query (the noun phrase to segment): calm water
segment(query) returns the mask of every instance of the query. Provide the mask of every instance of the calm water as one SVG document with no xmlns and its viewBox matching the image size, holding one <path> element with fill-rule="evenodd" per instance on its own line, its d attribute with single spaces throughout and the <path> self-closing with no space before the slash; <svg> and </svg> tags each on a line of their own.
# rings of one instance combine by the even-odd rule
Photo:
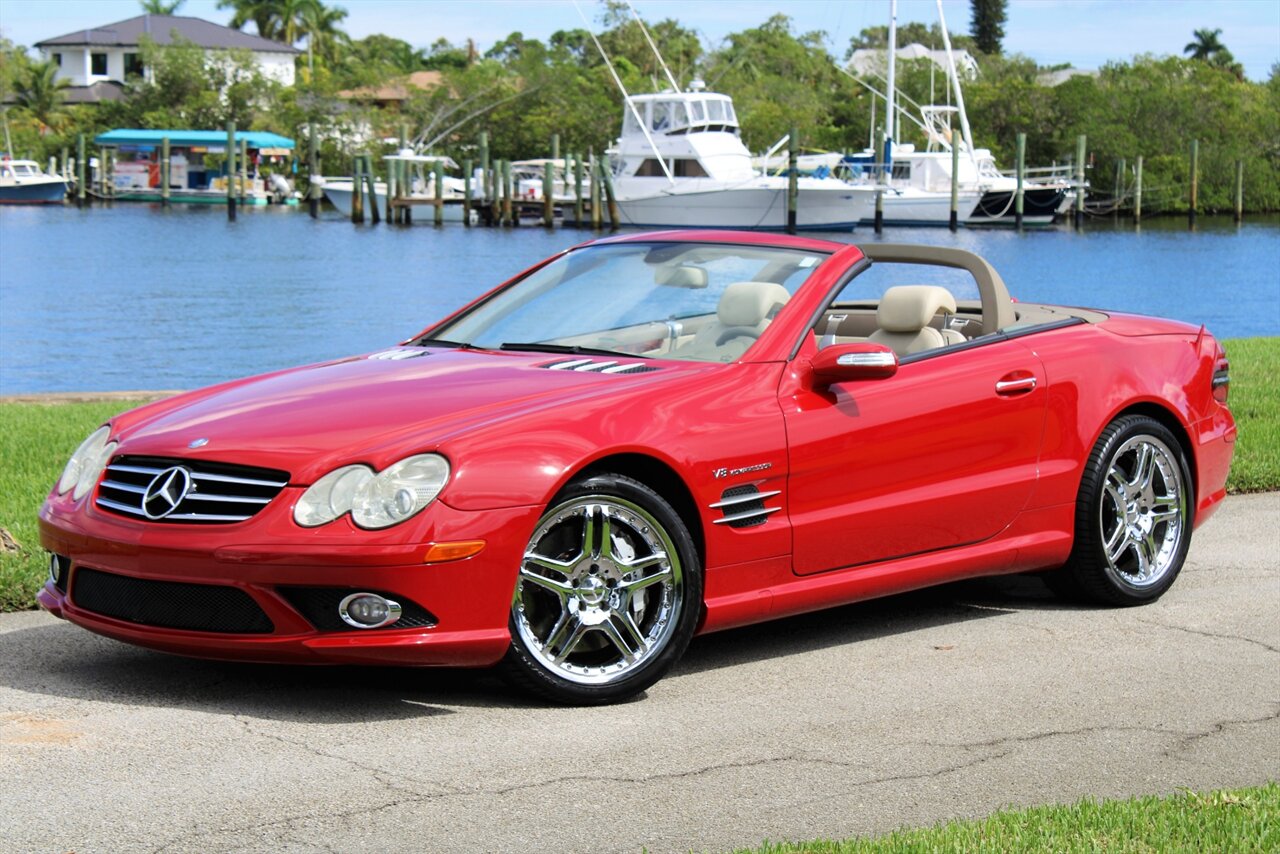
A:
<svg viewBox="0 0 1280 854">
<path fill-rule="evenodd" d="M 228 223 L 222 206 L 172 208 L 125 203 L 110 209 L 0 207 L 0 394 L 53 391 L 185 388 L 387 346 L 412 335 L 450 310 L 550 253 L 589 238 L 589 232 L 525 227 L 509 230 L 418 225 L 408 228 L 353 226 L 333 212 L 314 222 L 301 210 L 277 207 L 243 210 L 236 223 Z M 984 255 L 997 267 L 1018 299 L 1152 313 L 1205 324 L 1219 337 L 1280 336 L 1280 217 L 1234 224 L 1207 220 L 1192 234 L 1180 220 L 1144 224 L 1141 230 L 1094 223 L 1082 234 L 1066 228 L 1020 234 L 994 230 L 886 229 L 882 240 L 958 246 Z M 851 242 L 875 240 L 870 228 L 832 238 Z"/>
</svg>

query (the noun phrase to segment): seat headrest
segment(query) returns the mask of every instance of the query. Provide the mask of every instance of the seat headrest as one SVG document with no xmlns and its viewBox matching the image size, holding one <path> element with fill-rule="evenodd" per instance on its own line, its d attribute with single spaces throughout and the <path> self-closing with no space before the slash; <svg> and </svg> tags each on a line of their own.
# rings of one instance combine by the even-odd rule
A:
<svg viewBox="0 0 1280 854">
<path fill-rule="evenodd" d="M 754 327 L 758 325 L 789 300 L 790 294 L 782 285 L 768 282 L 745 281 L 733 283 L 727 286 L 719 301 L 717 313 L 720 323 L 727 326 L 737 326 Z"/>
<path fill-rule="evenodd" d="M 945 288 L 938 286 L 915 285 L 890 287 L 882 296 L 877 311 L 877 325 L 881 329 L 892 332 L 915 332 L 926 327 L 938 312 L 953 314 L 957 311 L 954 296 Z"/>
<path fill-rule="evenodd" d="M 695 266 L 682 264 L 674 267 L 664 267 L 659 269 L 655 278 L 657 285 L 664 286 L 693 289 L 707 288 L 708 278 L 706 270 Z"/>
</svg>

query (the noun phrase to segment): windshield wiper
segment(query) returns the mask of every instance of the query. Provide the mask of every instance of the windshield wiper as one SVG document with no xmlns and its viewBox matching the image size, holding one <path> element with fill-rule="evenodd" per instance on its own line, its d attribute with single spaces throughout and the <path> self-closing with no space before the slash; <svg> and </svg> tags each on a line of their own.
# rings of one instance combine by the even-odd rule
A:
<svg viewBox="0 0 1280 854">
<path fill-rule="evenodd" d="M 631 358 L 648 358 L 636 354 L 607 349 L 568 345 L 533 342 L 503 342 L 498 349 L 506 351 L 524 351 L 579 355 L 619 356 Z"/>
<path fill-rule="evenodd" d="M 437 338 L 422 338 L 414 342 L 414 346 L 432 346 L 457 349 L 475 349 L 474 345 L 470 343 Z"/>
</svg>

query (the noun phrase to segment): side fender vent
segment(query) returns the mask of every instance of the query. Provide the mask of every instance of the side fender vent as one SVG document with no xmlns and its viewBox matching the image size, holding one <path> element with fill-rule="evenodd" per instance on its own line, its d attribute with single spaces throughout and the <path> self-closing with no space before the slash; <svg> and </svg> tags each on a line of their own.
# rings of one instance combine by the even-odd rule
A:
<svg viewBox="0 0 1280 854">
<path fill-rule="evenodd" d="M 714 524 L 723 524 L 733 528 L 746 528 L 765 524 L 770 515 L 780 511 L 781 507 L 766 506 L 766 500 L 778 496 L 780 491 L 761 492 L 753 483 L 730 487 L 724 491 L 720 501 L 709 505 L 711 509 L 720 510 L 723 518 L 713 520 Z"/>
</svg>

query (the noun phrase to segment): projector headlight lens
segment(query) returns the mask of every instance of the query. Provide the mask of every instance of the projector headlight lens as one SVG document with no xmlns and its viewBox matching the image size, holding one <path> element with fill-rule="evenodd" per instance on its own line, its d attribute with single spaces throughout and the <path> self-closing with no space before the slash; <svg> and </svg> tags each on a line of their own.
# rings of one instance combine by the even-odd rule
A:
<svg viewBox="0 0 1280 854">
<path fill-rule="evenodd" d="M 101 475 L 117 447 L 118 443 L 108 441 L 110 436 L 110 426 L 103 426 L 90 435 L 74 452 L 66 465 L 57 485 L 58 494 L 65 494 L 69 491 L 73 491 L 73 498 L 79 500 L 90 491 Z"/>
<path fill-rule="evenodd" d="M 294 519 L 301 526 L 314 527 L 328 523 L 349 512 L 357 526 L 368 529 L 386 528 L 407 520 L 429 505 L 448 482 L 450 471 L 448 460 L 437 454 L 423 454 L 406 458 L 377 473 L 364 465 L 354 465 L 336 469 L 318 480 L 304 492 L 294 509 Z"/>
</svg>

